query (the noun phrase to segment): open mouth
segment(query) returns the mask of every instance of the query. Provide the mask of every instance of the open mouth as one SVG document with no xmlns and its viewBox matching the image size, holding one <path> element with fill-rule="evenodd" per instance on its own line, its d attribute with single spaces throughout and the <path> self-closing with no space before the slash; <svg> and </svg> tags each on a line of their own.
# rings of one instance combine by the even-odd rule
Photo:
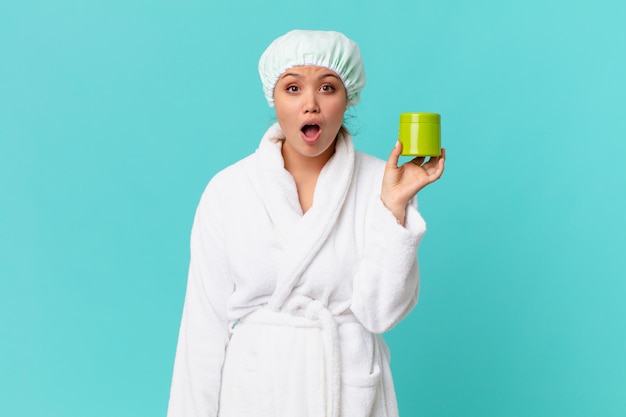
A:
<svg viewBox="0 0 626 417">
<path fill-rule="evenodd" d="M 318 134 L 320 130 L 320 126 L 316 124 L 305 124 L 301 129 L 301 130 L 306 138 L 310 139 L 314 139 Z"/>
</svg>

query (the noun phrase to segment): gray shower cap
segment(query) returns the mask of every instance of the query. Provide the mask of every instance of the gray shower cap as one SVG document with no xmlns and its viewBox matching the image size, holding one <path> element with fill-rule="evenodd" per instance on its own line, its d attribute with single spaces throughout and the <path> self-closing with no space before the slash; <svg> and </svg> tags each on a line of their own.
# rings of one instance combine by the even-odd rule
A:
<svg viewBox="0 0 626 417">
<path fill-rule="evenodd" d="M 365 84 L 365 72 L 359 48 L 357 44 L 339 32 L 330 31 L 293 30 L 274 40 L 263 53 L 260 59 L 258 68 L 265 96 L 270 106 L 274 106 L 273 91 L 280 77 L 287 69 L 297 66 L 318 66 L 327 68 L 335 72 L 343 83 L 347 93 L 348 106 L 355 105 L 360 101 L 360 94 Z"/>
</svg>

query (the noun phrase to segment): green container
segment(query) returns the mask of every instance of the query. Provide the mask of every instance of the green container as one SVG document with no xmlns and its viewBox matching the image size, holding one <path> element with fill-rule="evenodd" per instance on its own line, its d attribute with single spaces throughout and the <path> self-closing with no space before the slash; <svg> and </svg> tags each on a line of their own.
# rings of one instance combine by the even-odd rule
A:
<svg viewBox="0 0 626 417">
<path fill-rule="evenodd" d="M 408 156 L 441 156 L 441 150 L 440 115 L 436 113 L 416 112 L 409 112 L 400 114 L 399 133 L 398 139 L 402 144 L 402 151 L 401 155 Z"/>
</svg>

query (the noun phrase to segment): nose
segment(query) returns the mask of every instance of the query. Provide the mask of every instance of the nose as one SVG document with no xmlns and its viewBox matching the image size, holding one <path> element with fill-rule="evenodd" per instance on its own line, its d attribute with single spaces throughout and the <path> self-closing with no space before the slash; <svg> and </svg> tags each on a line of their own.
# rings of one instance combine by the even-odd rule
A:
<svg viewBox="0 0 626 417">
<path fill-rule="evenodd" d="M 319 111 L 319 106 L 317 100 L 317 98 L 315 92 L 311 91 L 306 94 L 305 93 L 304 106 L 304 112 L 307 113 L 318 113 Z"/>
</svg>

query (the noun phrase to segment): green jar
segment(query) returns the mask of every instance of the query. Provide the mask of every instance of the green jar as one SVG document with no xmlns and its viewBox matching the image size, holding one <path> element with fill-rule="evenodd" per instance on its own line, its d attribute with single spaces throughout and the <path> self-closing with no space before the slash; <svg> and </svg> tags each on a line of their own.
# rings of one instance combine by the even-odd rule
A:
<svg viewBox="0 0 626 417">
<path fill-rule="evenodd" d="M 400 114 L 399 133 L 398 139 L 402 144 L 402 151 L 401 155 L 408 156 L 441 156 L 440 114 L 423 112 L 408 112 Z"/>
</svg>

